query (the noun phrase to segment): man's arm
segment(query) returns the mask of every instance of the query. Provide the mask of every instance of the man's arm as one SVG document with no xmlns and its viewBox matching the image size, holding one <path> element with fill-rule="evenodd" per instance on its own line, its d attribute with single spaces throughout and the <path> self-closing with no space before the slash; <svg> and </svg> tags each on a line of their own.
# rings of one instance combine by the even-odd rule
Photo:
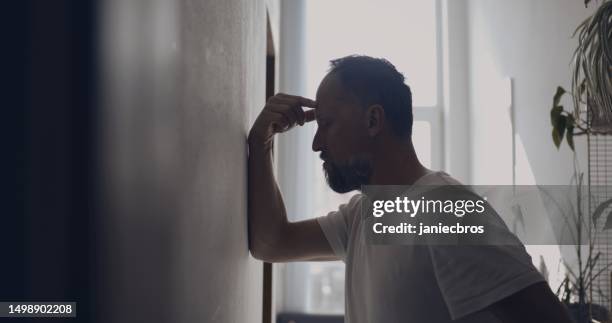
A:
<svg viewBox="0 0 612 323">
<path fill-rule="evenodd" d="M 297 124 L 302 125 L 307 122 L 314 120 L 314 110 L 303 111 L 302 106 L 313 108 L 317 105 L 314 101 L 302 97 L 278 94 L 269 99 L 250 132 L 248 139 L 249 148 L 248 169 L 248 208 L 249 230 L 249 247 L 253 256 L 258 259 L 269 262 L 277 262 L 307 260 L 337 260 L 317 221 L 313 219 L 294 223 L 287 221 L 286 211 L 280 191 L 274 177 L 272 159 L 273 138 L 276 133 L 287 131 Z"/>
<path fill-rule="evenodd" d="M 540 323 L 544 322 L 569 323 L 573 322 L 566 309 L 560 302 L 550 289 L 546 282 L 540 282 L 532 285 L 492 305 L 489 309 L 504 323 Z"/>
</svg>

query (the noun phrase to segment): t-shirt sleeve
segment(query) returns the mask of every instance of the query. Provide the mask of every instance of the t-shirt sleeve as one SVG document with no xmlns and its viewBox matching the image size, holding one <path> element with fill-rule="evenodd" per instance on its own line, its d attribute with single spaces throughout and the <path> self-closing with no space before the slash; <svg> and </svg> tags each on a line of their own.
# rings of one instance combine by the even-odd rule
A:
<svg viewBox="0 0 612 323">
<path fill-rule="evenodd" d="M 330 212 L 328 215 L 316 218 L 324 234 L 335 254 L 345 262 L 348 245 L 349 237 L 351 230 L 351 226 L 354 218 L 360 210 L 358 205 L 362 194 L 358 194 L 353 196 L 348 203 L 340 205 L 338 210 Z"/>
<path fill-rule="evenodd" d="M 479 246 L 458 245 L 454 246 L 429 246 L 432 263 L 438 284 L 453 320 L 481 310 L 531 285 L 545 280 L 532 264 L 531 259 L 522 245 L 502 245 L 498 246 L 484 245 Z"/>
</svg>

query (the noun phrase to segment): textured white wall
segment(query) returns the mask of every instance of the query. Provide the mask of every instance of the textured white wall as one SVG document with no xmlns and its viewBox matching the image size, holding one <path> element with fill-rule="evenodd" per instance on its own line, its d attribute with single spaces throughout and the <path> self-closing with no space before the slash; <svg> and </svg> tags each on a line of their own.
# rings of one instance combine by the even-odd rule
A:
<svg viewBox="0 0 612 323">
<path fill-rule="evenodd" d="M 104 208 L 97 239 L 102 253 L 99 262 L 98 309 L 100 322 L 253 322 L 261 318 L 262 264 L 250 257 L 247 244 L 246 187 L 246 133 L 252 122 L 249 112 L 263 106 L 265 93 L 265 6 L 263 1 L 241 0 L 213 1 L 203 0 L 164 1 L 110 0 L 104 3 L 101 33 L 103 104 L 99 127 L 101 131 Z"/>
</svg>

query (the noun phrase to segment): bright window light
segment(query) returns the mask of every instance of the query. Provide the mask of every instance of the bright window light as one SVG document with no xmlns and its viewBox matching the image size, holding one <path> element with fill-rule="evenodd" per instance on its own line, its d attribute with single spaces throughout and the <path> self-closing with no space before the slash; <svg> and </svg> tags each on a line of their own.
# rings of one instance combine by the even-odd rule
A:
<svg viewBox="0 0 612 323">
<path fill-rule="evenodd" d="M 388 59 L 406 78 L 406 83 L 411 87 L 413 94 L 413 106 L 418 107 L 437 107 L 437 59 L 436 0 L 377 0 L 373 1 L 357 0 L 305 0 L 305 28 L 304 32 L 305 46 L 306 95 L 314 99 L 318 85 L 329 69 L 329 60 L 353 54 L 361 54 Z M 303 309 L 310 313 L 331 313 L 338 314 L 344 312 L 344 264 L 340 262 L 308 263 L 308 272 Z M 429 121 L 421 121 L 416 114 L 413 129 L 414 146 L 422 163 L 427 167 L 431 167 L 432 149 L 432 126 Z M 326 208 L 337 209 L 338 198 L 332 201 L 327 201 Z M 321 168 L 317 162 L 316 167 Z"/>
<path fill-rule="evenodd" d="M 420 161 L 425 167 L 430 168 L 431 166 L 431 126 L 429 122 L 425 121 L 414 121 L 413 126 L 413 136 L 412 134 L 414 148 Z"/>
<path fill-rule="evenodd" d="M 363 54 L 376 57 L 384 57 L 394 64 L 399 71 L 403 73 L 413 93 L 413 104 L 420 107 L 435 106 L 437 102 L 436 26 L 435 1 L 429 0 L 379 0 L 375 1 L 353 0 L 336 0 L 332 1 L 308 0 L 305 5 L 306 9 L 306 34 L 307 92 L 313 98 L 319 83 L 329 69 L 329 60 L 352 54 Z"/>
</svg>

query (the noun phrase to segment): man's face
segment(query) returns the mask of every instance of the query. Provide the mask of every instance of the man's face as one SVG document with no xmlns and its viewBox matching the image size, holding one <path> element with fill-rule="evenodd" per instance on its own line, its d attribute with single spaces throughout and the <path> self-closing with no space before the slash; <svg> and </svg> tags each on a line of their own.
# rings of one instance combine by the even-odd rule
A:
<svg viewBox="0 0 612 323">
<path fill-rule="evenodd" d="M 345 193 L 359 188 L 363 185 L 368 184 L 372 171 L 372 157 L 369 149 L 372 140 L 367 134 L 366 128 L 367 124 L 364 115 L 364 110 L 353 96 L 343 88 L 340 80 L 333 74 L 328 74 L 321 83 L 318 89 L 316 97 L 317 104 L 316 117 L 318 128 L 313 141 L 313 151 L 321 152 L 320 157 L 324 162 L 323 167 L 328 185 L 335 191 L 339 193 Z"/>
</svg>

